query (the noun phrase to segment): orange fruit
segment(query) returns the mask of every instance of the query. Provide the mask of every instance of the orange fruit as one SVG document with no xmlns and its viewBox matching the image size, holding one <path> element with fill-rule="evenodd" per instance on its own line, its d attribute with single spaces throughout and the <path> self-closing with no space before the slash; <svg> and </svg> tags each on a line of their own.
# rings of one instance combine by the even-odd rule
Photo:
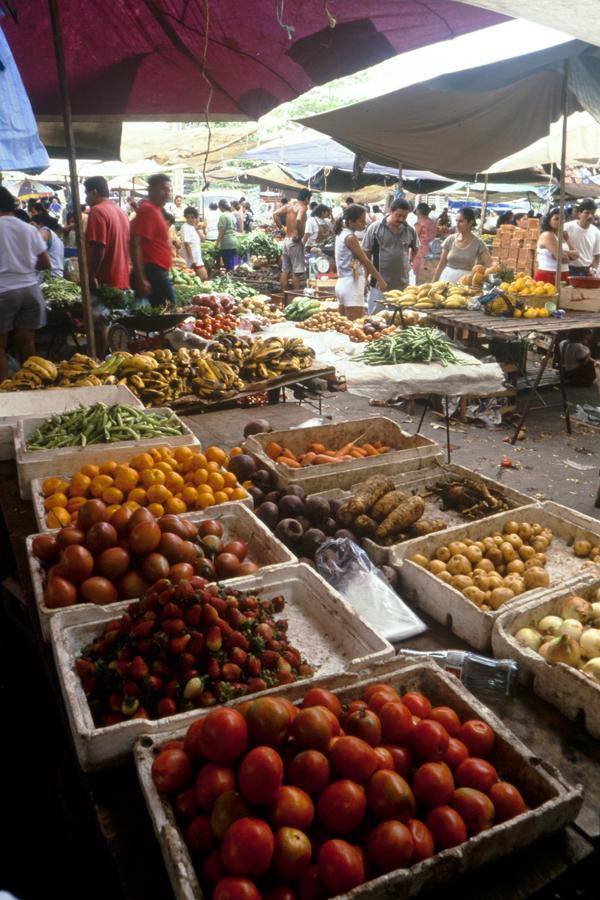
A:
<svg viewBox="0 0 600 900">
<path fill-rule="evenodd" d="M 162 460 L 174 460 L 174 451 L 169 447 L 161 447 L 157 449 L 161 459 Z"/>
<path fill-rule="evenodd" d="M 189 447 L 177 447 L 173 453 L 174 457 L 178 462 L 183 463 L 190 459 L 194 451 Z"/>
<path fill-rule="evenodd" d="M 185 502 L 181 499 L 174 497 L 172 497 L 166 501 L 165 505 L 165 509 L 166 513 L 171 514 L 179 514 L 187 512 L 187 506 Z"/>
<path fill-rule="evenodd" d="M 122 505 L 130 509 L 134 510 L 140 508 L 140 504 L 133 500 L 129 500 L 129 499 Z"/>
<path fill-rule="evenodd" d="M 226 502 L 230 499 L 226 493 L 222 491 L 217 491 L 214 495 L 215 504 L 220 504 Z"/>
<path fill-rule="evenodd" d="M 118 465 L 116 461 L 107 461 L 101 465 L 99 470 L 99 474 L 108 475 L 114 477 L 115 470 L 117 469 Z"/>
<path fill-rule="evenodd" d="M 145 469 L 141 474 L 140 478 L 141 484 L 148 488 L 153 485 L 164 485 L 167 477 L 163 471 L 155 467 L 149 469 Z"/>
<path fill-rule="evenodd" d="M 46 520 L 47 527 L 56 528 L 64 527 L 71 524 L 72 518 L 71 514 L 63 507 L 55 507 L 49 511 Z"/>
<path fill-rule="evenodd" d="M 168 462 L 164 460 L 159 461 L 161 462 L 156 463 L 155 468 L 161 471 L 168 477 L 173 471 L 173 466 Z"/>
<path fill-rule="evenodd" d="M 148 452 L 151 456 L 153 460 L 153 464 L 159 461 L 160 461 L 161 457 L 160 451 L 158 448 L 154 447 L 149 449 Z"/>
<path fill-rule="evenodd" d="M 230 459 L 236 456 L 240 455 L 244 453 L 244 451 L 241 447 L 237 446 L 236 446 L 230 449 L 229 456 Z"/>
<path fill-rule="evenodd" d="M 213 492 L 212 488 L 207 484 L 203 484 L 198 486 L 197 486 L 196 490 L 198 495 L 205 494 L 212 494 Z"/>
<path fill-rule="evenodd" d="M 248 492 L 243 488 L 239 487 L 234 489 L 231 500 L 240 500 L 248 498 Z"/>
<path fill-rule="evenodd" d="M 223 475 L 218 472 L 210 472 L 208 476 L 208 483 L 213 489 L 218 491 L 222 489 L 225 485 L 225 481 Z"/>
<path fill-rule="evenodd" d="M 129 492 L 127 499 L 129 501 L 134 502 L 138 505 L 146 506 L 147 502 L 146 492 L 144 488 L 136 488 Z"/>
<path fill-rule="evenodd" d="M 230 499 L 232 499 L 234 488 L 229 486 L 223 489 L 223 491 L 227 496 Z"/>
<path fill-rule="evenodd" d="M 184 480 L 182 476 L 176 473 L 172 472 L 168 475 L 165 483 L 168 488 L 174 493 L 182 490 L 184 486 Z"/>
<path fill-rule="evenodd" d="M 199 495 L 197 503 L 198 508 L 204 509 L 215 504 L 215 499 L 212 493 L 203 493 Z"/>
<path fill-rule="evenodd" d="M 124 493 L 116 487 L 112 486 L 103 491 L 101 496 L 104 503 L 117 506 L 121 505 L 124 499 Z"/>
<path fill-rule="evenodd" d="M 73 476 L 69 488 L 69 495 L 72 497 L 84 497 L 88 494 L 92 481 L 90 477 L 80 472 Z"/>
<path fill-rule="evenodd" d="M 154 465 L 154 458 L 148 453 L 143 452 L 135 455 L 130 461 L 130 466 L 139 471 L 150 468 Z"/>
<path fill-rule="evenodd" d="M 162 504 L 158 503 L 151 503 L 147 508 L 150 513 L 156 518 L 160 518 L 165 512 L 165 508 Z"/>
<path fill-rule="evenodd" d="M 87 476 L 91 479 L 95 477 L 100 474 L 99 466 L 91 464 L 86 464 L 80 469 L 80 473 Z"/>
<path fill-rule="evenodd" d="M 115 503 L 115 504 L 108 505 L 106 510 L 109 516 L 109 517 L 120 508 L 120 504 Z"/>
<path fill-rule="evenodd" d="M 216 446 L 212 446 L 206 449 L 205 456 L 209 462 L 216 462 L 221 465 L 225 463 L 227 459 L 227 456 L 224 450 Z"/>
<path fill-rule="evenodd" d="M 199 452 L 193 454 L 193 455 L 189 461 L 193 466 L 194 469 L 201 468 L 205 468 L 208 461 L 205 455 Z"/>
<path fill-rule="evenodd" d="M 108 475 L 101 475 L 99 474 L 92 479 L 90 490 L 93 497 L 97 498 L 101 498 L 103 492 L 114 484 L 114 479 Z"/>
<path fill-rule="evenodd" d="M 223 473 L 223 477 L 225 486 L 230 487 L 235 487 L 237 483 L 237 479 L 234 473 L 228 471 Z"/>
<path fill-rule="evenodd" d="M 47 497 L 58 492 L 64 492 L 63 485 L 68 489 L 68 484 L 57 477 L 51 477 L 45 479 L 42 484 L 42 491 L 45 497 Z"/>
<path fill-rule="evenodd" d="M 54 509 L 55 507 L 59 507 L 66 508 L 68 503 L 68 498 L 65 494 L 61 492 L 57 492 L 52 494 L 44 500 L 44 506 L 47 511 Z"/>
<path fill-rule="evenodd" d="M 208 471 L 203 468 L 196 470 L 193 475 L 193 483 L 198 486 L 199 485 L 206 484 L 208 480 Z"/>
<path fill-rule="evenodd" d="M 189 486 L 185 486 L 181 493 L 182 500 L 184 501 L 187 506 L 193 507 L 197 501 L 198 495 L 198 491 L 193 487 Z"/>
<path fill-rule="evenodd" d="M 133 467 L 126 465 L 118 465 L 114 474 L 114 483 L 115 487 L 124 492 L 127 493 L 136 487 L 140 477 L 138 471 Z"/>
<path fill-rule="evenodd" d="M 222 468 L 220 463 L 212 460 L 208 462 L 206 467 L 209 472 L 221 472 Z"/>
<path fill-rule="evenodd" d="M 75 512 L 79 509 L 82 504 L 86 502 L 86 498 L 81 496 L 74 496 L 69 499 L 66 508 L 71 513 Z"/>
<path fill-rule="evenodd" d="M 189 470 L 183 475 L 184 483 L 189 484 L 193 484 L 194 480 L 194 474 L 195 474 L 193 470 Z"/>
<path fill-rule="evenodd" d="M 146 493 L 147 499 L 149 504 L 158 503 L 163 503 L 172 496 L 170 491 L 162 484 L 153 484 L 148 489 Z"/>
</svg>

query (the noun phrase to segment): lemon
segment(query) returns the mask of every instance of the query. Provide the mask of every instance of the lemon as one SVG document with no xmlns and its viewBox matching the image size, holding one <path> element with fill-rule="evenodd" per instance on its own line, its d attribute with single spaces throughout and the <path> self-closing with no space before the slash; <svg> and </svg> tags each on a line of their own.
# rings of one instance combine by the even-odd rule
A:
<svg viewBox="0 0 600 900">
<path fill-rule="evenodd" d="M 546 283 L 544 286 L 545 293 L 550 296 L 553 296 L 556 292 L 555 286 L 554 285 L 550 283 Z"/>
<path fill-rule="evenodd" d="M 515 309 L 512 317 L 519 318 L 523 316 L 523 314 L 522 310 L 518 309 Z"/>
<path fill-rule="evenodd" d="M 544 307 L 537 309 L 537 315 L 540 317 L 547 317 L 550 315 L 549 314 L 548 310 Z"/>
</svg>

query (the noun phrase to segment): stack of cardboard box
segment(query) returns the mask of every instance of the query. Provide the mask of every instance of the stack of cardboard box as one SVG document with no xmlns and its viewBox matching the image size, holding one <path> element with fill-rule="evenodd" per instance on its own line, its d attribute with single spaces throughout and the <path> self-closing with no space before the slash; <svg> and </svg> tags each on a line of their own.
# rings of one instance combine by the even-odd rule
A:
<svg viewBox="0 0 600 900">
<path fill-rule="evenodd" d="M 501 225 L 493 239 L 492 248 L 492 256 L 495 263 L 499 263 L 502 267 L 533 276 L 536 266 L 535 252 L 539 233 L 539 219 L 527 219 L 528 225 L 527 229 L 520 228 L 512 225 Z"/>
</svg>

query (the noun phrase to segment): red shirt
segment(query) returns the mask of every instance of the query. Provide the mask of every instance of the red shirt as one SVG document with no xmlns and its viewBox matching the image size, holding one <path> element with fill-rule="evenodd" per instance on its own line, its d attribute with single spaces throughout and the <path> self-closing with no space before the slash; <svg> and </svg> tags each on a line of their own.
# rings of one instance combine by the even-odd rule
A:
<svg viewBox="0 0 600 900">
<path fill-rule="evenodd" d="M 136 215 L 131 224 L 131 234 L 142 238 L 142 256 L 144 265 L 150 263 L 167 270 L 172 266 L 172 253 L 170 241 L 168 235 L 168 226 L 163 214 L 162 208 L 145 199 L 139 206 Z"/>
<path fill-rule="evenodd" d="M 91 207 L 88 217 L 85 236 L 86 241 L 88 264 L 91 258 L 91 243 L 101 244 L 104 248 L 104 255 L 96 276 L 99 283 L 111 287 L 125 290 L 130 287 L 129 227 L 129 221 L 125 213 L 113 202 L 107 199 Z"/>
</svg>

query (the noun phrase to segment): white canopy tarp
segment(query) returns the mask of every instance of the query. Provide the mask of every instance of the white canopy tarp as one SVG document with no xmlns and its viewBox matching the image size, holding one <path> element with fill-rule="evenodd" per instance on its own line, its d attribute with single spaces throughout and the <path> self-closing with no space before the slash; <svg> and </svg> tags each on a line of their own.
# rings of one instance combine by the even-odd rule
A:
<svg viewBox="0 0 600 900">
<path fill-rule="evenodd" d="M 600 20 L 598 0 L 525 0 L 462 0 L 464 3 L 519 19 L 525 19 L 552 28 L 593 44 L 600 46 Z"/>
<path fill-rule="evenodd" d="M 210 135 L 206 127 L 187 128 L 179 130 L 167 125 L 161 127 L 156 123 L 130 123 L 124 124 L 121 146 L 121 159 L 125 162 L 138 163 L 142 160 L 151 160 L 161 166 L 184 164 L 190 167 L 202 166 L 208 153 L 207 161 L 213 165 L 229 159 L 238 157 L 255 145 L 254 135 L 258 127 L 255 123 L 233 127 L 212 127 Z"/>
<path fill-rule="evenodd" d="M 560 163 L 563 121 L 562 117 L 557 121 L 551 124 L 549 135 L 541 138 L 522 150 L 498 161 L 487 169 L 488 174 L 507 172 L 543 165 Z M 600 159 L 600 125 L 588 112 L 577 112 L 567 117 L 567 165 L 599 164 Z"/>
</svg>

